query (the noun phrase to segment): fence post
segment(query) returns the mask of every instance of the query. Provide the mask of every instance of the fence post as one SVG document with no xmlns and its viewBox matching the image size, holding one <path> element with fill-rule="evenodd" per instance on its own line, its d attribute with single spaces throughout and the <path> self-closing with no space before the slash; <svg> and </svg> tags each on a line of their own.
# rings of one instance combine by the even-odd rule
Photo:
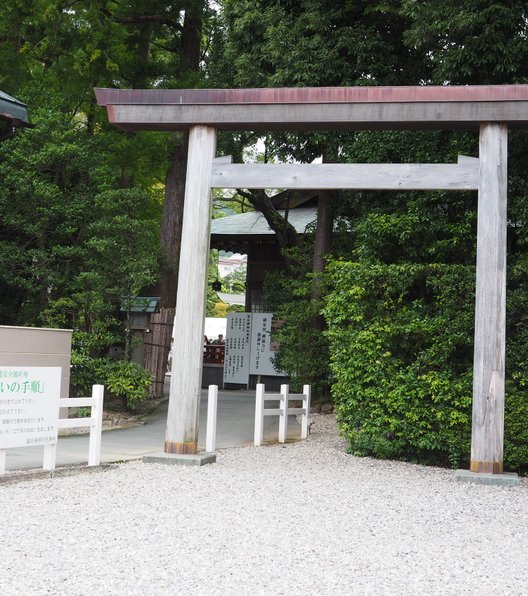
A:
<svg viewBox="0 0 528 596">
<path fill-rule="evenodd" d="M 50 471 L 55 470 L 56 464 L 56 453 L 57 443 L 44 445 L 43 458 L 43 470 L 48 470 Z"/>
<path fill-rule="evenodd" d="M 285 443 L 287 438 L 288 428 L 289 385 L 281 385 L 280 390 L 280 398 L 282 403 L 280 407 L 281 411 L 279 422 L 279 443 Z"/>
<path fill-rule="evenodd" d="M 100 464 L 101 445 L 102 425 L 104 391 L 104 385 L 94 385 L 92 388 L 92 397 L 94 401 L 91 407 L 91 421 L 89 443 L 89 449 L 88 466 L 96 466 Z"/>
<path fill-rule="evenodd" d="M 311 394 L 311 385 L 303 385 L 303 408 L 305 409 L 305 413 L 302 419 L 301 432 L 301 439 L 306 439 L 308 435 L 309 427 L 310 410 Z"/>
<path fill-rule="evenodd" d="M 264 402 L 265 384 L 257 384 L 256 387 L 255 419 L 254 441 L 254 445 L 258 446 L 262 445 L 263 441 L 264 412 Z"/>
<path fill-rule="evenodd" d="M 216 448 L 216 437 L 217 417 L 218 385 L 210 385 L 208 392 L 207 422 L 206 439 L 206 452 L 214 452 Z"/>
</svg>

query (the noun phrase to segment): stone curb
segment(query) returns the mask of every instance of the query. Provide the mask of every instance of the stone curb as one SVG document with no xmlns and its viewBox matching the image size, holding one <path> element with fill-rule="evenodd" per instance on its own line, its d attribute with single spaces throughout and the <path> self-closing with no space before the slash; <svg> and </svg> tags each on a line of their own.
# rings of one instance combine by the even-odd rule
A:
<svg viewBox="0 0 528 596">
<path fill-rule="evenodd" d="M 59 477 L 65 477 L 83 474 L 90 474 L 94 473 L 105 472 L 115 468 L 119 464 L 102 464 L 98 466 L 90 466 L 84 465 L 59 467 L 54 470 L 44 470 L 40 469 L 26 470 L 16 470 L 0 475 L 0 484 L 12 484 L 26 481 L 44 479 Z"/>
</svg>

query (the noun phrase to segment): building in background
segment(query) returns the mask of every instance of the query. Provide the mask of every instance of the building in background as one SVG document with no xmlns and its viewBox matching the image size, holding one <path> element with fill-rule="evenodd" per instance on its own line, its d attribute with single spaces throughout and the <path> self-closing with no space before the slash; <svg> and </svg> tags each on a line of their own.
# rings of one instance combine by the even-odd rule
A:
<svg viewBox="0 0 528 596">
<path fill-rule="evenodd" d="M 30 123 L 26 104 L 25 104 L 5 93 L 0 90 L 0 142 L 8 139 L 12 137 L 16 134 L 18 128 L 25 127 L 33 127 Z"/>
<path fill-rule="evenodd" d="M 211 248 L 215 248 L 221 251 L 231 251 L 234 257 L 237 253 L 247 256 L 247 263 L 245 312 L 267 312 L 268 308 L 264 302 L 263 291 L 264 278 L 267 272 L 285 269 L 285 263 L 277 243 L 275 233 L 269 226 L 262 213 L 257 211 L 253 211 L 212 220 L 211 229 Z M 274 207 L 294 226 L 298 234 L 303 234 L 317 221 L 317 202 L 318 196 L 316 192 L 309 191 L 296 194 L 296 201 L 292 202 L 291 193 L 283 192 L 273 198 Z"/>
<path fill-rule="evenodd" d="M 246 272 L 247 268 L 247 255 L 244 254 L 227 252 L 220 250 L 218 257 L 218 272 L 219 278 L 224 278 L 238 271 Z"/>
</svg>

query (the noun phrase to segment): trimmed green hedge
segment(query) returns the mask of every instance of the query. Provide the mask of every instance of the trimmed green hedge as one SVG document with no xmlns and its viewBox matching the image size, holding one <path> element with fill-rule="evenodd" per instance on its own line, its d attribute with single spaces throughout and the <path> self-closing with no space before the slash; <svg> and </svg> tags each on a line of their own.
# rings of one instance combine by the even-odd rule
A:
<svg viewBox="0 0 528 596">
<path fill-rule="evenodd" d="M 336 261 L 330 265 L 328 272 L 333 289 L 328 297 L 324 313 L 328 326 L 331 366 L 334 378 L 333 393 L 338 421 L 353 454 L 453 466 L 467 466 L 470 457 L 475 269 L 466 265 L 353 263 Z M 520 469 L 528 465 L 528 400 L 518 381 L 507 380 L 505 466 Z"/>
</svg>

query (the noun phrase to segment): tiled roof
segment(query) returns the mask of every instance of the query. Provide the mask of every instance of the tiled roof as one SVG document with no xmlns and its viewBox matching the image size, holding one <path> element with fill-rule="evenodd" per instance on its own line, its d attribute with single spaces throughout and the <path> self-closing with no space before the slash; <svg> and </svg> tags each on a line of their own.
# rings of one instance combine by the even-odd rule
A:
<svg viewBox="0 0 528 596">
<path fill-rule="evenodd" d="M 4 92 L 0 91 L 0 116 L 4 119 L 14 120 L 19 122 L 21 124 L 28 124 L 29 122 L 28 114 L 26 105 L 18 100 L 9 95 Z"/>
</svg>

